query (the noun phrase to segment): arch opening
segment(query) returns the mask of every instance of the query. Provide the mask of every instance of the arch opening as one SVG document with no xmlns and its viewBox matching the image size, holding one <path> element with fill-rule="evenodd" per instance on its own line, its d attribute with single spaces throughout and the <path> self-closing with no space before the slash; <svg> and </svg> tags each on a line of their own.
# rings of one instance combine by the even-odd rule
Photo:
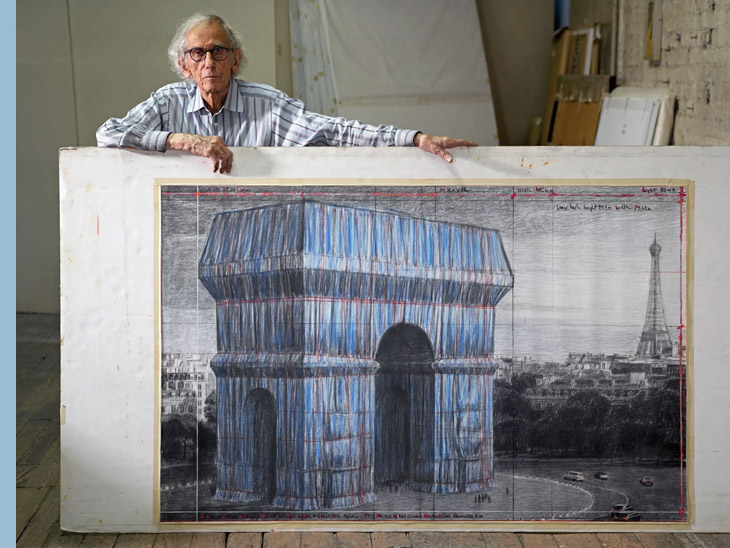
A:
<svg viewBox="0 0 730 548">
<path fill-rule="evenodd" d="M 434 356 L 432 345 L 427 334 L 416 325 L 401 323 L 388 329 L 382 336 L 376 355 L 376 360 L 380 366 L 375 381 L 375 482 L 379 487 L 392 489 L 404 485 L 426 490 L 433 480 L 434 430 L 434 373 L 432 367 Z"/>
<path fill-rule="evenodd" d="M 377 428 L 375 462 L 375 476 L 377 484 L 390 487 L 407 482 L 410 478 L 410 398 L 402 389 L 395 387 L 386 388 L 376 408 L 376 420 Z"/>
<path fill-rule="evenodd" d="M 244 455 L 244 462 L 248 463 L 251 476 L 251 483 L 252 489 L 257 499 L 270 503 L 276 495 L 276 407 L 274 397 L 267 389 L 256 389 L 249 394 L 244 405 L 244 425 L 246 442 L 243 449 Z"/>
</svg>

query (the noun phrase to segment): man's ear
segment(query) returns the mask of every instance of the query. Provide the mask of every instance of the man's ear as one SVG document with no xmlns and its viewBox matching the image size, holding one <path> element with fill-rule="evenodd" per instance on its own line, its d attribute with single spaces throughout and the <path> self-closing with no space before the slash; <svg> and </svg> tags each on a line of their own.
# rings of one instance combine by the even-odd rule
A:
<svg viewBox="0 0 730 548">
<path fill-rule="evenodd" d="M 187 69 L 184 59 L 178 59 L 178 64 L 181 69 L 183 74 L 185 78 L 190 78 L 192 73 Z"/>
<path fill-rule="evenodd" d="M 235 74 L 238 70 L 239 69 L 242 57 L 242 54 L 240 49 L 236 49 L 234 52 L 234 62 L 232 68 L 232 73 Z"/>
</svg>

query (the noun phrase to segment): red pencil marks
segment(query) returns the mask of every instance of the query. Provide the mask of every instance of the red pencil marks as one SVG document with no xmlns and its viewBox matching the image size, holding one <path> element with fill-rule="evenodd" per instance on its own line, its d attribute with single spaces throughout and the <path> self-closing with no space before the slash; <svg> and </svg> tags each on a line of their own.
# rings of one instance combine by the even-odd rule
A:
<svg viewBox="0 0 730 548">
<path fill-rule="evenodd" d="M 99 215 L 97 215 L 96 220 L 96 228 L 97 236 L 101 235 L 100 234 L 100 220 Z"/>
<path fill-rule="evenodd" d="M 684 448 L 685 426 L 684 428 L 685 414 L 684 383 L 685 383 L 684 372 L 683 331 L 684 333 L 684 302 L 682 288 L 682 283 L 680 283 L 679 291 L 680 317 L 680 324 L 677 328 L 679 331 L 678 338 L 679 398 L 680 432 L 679 446 L 680 452 L 680 506 L 679 515 L 684 515 L 685 511 L 685 498 L 684 464 L 685 455 Z M 684 187 L 680 187 L 680 199 L 678 200 L 680 220 L 679 219 L 680 229 L 680 271 L 682 270 L 683 264 L 683 259 L 686 254 L 685 248 L 683 203 L 685 194 Z"/>
<path fill-rule="evenodd" d="M 344 196 L 400 197 L 419 197 L 436 198 L 447 194 L 451 196 L 481 196 L 493 198 L 508 198 L 513 200 L 517 197 L 522 198 L 548 197 L 571 198 L 635 198 L 639 197 L 643 199 L 654 198 L 680 197 L 679 203 L 684 203 L 686 194 L 683 189 L 681 193 L 658 193 L 632 194 L 621 193 L 617 194 L 583 194 L 555 192 L 543 187 L 545 191 L 536 193 L 523 191 L 510 193 L 455 192 L 446 192 L 440 191 L 430 192 L 396 193 L 377 192 L 371 193 L 343 192 L 307 192 L 303 191 L 289 192 L 252 192 L 248 191 L 226 192 L 199 191 L 195 192 L 173 192 L 167 191 L 160 193 L 165 196 L 218 197 L 234 197 L 257 196 L 261 197 L 280 196 L 304 197 L 311 196 L 315 197 Z"/>
</svg>

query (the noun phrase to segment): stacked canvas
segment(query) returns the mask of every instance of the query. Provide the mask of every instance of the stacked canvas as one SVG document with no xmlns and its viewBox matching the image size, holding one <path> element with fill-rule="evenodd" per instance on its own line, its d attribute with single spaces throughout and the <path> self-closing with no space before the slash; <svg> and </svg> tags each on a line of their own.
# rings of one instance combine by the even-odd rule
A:
<svg viewBox="0 0 730 548">
<path fill-rule="evenodd" d="M 603 100 L 595 141 L 595 146 L 626 145 L 669 145 L 674 115 L 673 108 L 675 97 L 666 89 L 660 88 L 648 89 L 625 87 L 619 87 L 612 91 L 610 95 Z"/>
</svg>

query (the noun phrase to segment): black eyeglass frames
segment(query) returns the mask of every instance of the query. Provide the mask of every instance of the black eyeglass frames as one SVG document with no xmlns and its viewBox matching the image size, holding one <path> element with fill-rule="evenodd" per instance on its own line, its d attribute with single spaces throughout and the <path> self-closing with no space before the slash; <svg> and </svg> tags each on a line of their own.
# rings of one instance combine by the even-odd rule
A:
<svg viewBox="0 0 730 548">
<path fill-rule="evenodd" d="M 212 58 L 216 61 L 224 61 L 227 57 L 229 51 L 233 51 L 233 49 L 222 46 L 215 46 L 211 48 L 194 47 L 183 52 L 189 55 L 192 61 L 197 62 L 202 62 L 210 51 Z"/>
</svg>

